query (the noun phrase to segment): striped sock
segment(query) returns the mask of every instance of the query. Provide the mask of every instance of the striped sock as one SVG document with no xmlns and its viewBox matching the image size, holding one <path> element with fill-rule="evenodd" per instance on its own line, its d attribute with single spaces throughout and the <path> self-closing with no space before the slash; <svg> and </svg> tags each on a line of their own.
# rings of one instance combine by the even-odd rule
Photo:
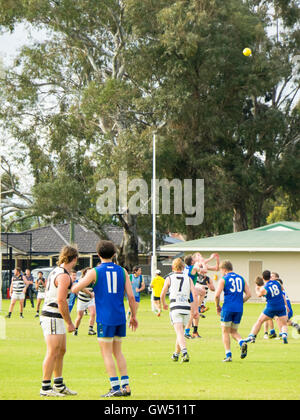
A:
<svg viewBox="0 0 300 420">
<path fill-rule="evenodd" d="M 42 381 L 42 390 L 45 391 L 50 390 L 52 388 L 51 385 L 51 380 L 44 380 L 46 381 Z"/>
<path fill-rule="evenodd" d="M 228 350 L 225 352 L 226 358 L 232 357 L 232 354 L 230 350 Z"/>
<path fill-rule="evenodd" d="M 110 381 L 111 387 L 114 391 L 120 390 L 120 382 L 118 377 L 110 377 Z"/>
<path fill-rule="evenodd" d="M 55 387 L 59 389 L 60 390 L 64 389 L 65 386 L 63 382 L 63 377 L 56 377 L 58 378 L 54 378 L 54 383 Z"/>
<path fill-rule="evenodd" d="M 121 386 L 122 388 L 126 388 L 126 386 L 129 386 L 129 377 L 127 376 L 121 376 Z"/>
</svg>

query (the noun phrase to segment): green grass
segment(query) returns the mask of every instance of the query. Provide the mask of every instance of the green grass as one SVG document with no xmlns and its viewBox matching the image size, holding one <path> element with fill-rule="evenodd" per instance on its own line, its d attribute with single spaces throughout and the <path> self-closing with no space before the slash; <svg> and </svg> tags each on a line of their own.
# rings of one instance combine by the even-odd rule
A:
<svg viewBox="0 0 300 420">
<path fill-rule="evenodd" d="M 232 343 L 233 363 L 222 363 L 224 352 L 221 336 L 220 321 L 211 302 L 206 319 L 200 320 L 200 333 L 204 339 L 189 340 L 187 344 L 191 363 L 182 364 L 173 362 L 170 358 L 174 349 L 175 335 L 169 320 L 169 314 L 165 311 L 161 318 L 157 318 L 150 309 L 150 297 L 143 297 L 138 313 L 139 327 L 135 333 L 128 331 L 128 337 L 124 340 L 123 347 L 127 362 L 133 396 L 127 399 L 141 400 L 228 399 L 300 399 L 300 336 L 295 336 L 289 328 L 289 345 L 276 340 L 263 340 L 261 331 L 256 343 L 249 345 L 248 357 L 244 360 L 240 360 L 240 350 L 236 343 Z M 39 394 L 42 372 L 42 365 L 46 348 L 38 318 L 34 319 L 35 311 L 27 306 L 24 312 L 25 319 L 19 319 L 17 303 L 11 319 L 5 321 L 6 339 L 0 339 L 0 399 L 20 399 L 27 400 L 40 399 Z M 110 388 L 96 338 L 87 335 L 88 317 L 85 316 L 79 330 L 79 336 L 68 335 L 64 369 L 64 377 L 68 386 L 78 392 L 78 396 L 70 398 L 87 400 L 96 399 Z M 247 336 L 252 326 L 263 308 L 264 304 L 246 304 L 240 332 L 243 337 Z M 1 318 L 7 313 L 9 301 L 4 301 Z M 300 315 L 300 305 L 293 305 L 294 313 Z M 76 305 L 71 316 L 75 318 Z"/>
</svg>

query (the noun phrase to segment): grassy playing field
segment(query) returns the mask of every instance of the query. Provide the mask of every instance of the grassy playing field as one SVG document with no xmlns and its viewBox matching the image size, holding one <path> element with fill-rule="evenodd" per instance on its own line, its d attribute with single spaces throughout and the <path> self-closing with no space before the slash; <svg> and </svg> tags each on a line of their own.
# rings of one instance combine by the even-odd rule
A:
<svg viewBox="0 0 300 420">
<path fill-rule="evenodd" d="M 211 302 L 206 319 L 200 320 L 200 334 L 204 338 L 187 341 L 190 363 L 181 364 L 173 362 L 170 358 L 174 349 L 175 336 L 166 311 L 159 319 L 151 311 L 149 297 L 143 297 L 138 315 L 139 327 L 135 333 L 129 331 L 123 345 L 125 355 L 127 359 L 132 392 L 132 399 L 154 400 L 159 399 L 175 400 L 194 399 L 300 399 L 300 335 L 295 335 L 289 328 L 289 344 L 285 345 L 276 340 L 264 340 L 261 332 L 255 344 L 250 344 L 247 358 L 241 361 L 239 347 L 235 342 L 232 346 L 233 354 L 233 363 L 222 363 L 224 356 L 219 319 Z M 38 319 L 34 319 L 35 311 L 27 305 L 24 313 L 25 319 L 19 319 L 17 303 L 11 319 L 5 320 L 6 339 L 0 338 L 0 399 L 22 399 L 26 400 L 39 399 L 43 361 L 45 353 L 45 345 Z M 79 393 L 74 399 L 97 399 L 110 388 L 95 336 L 87 336 L 88 316 L 85 316 L 79 330 L 79 336 L 68 335 L 64 369 L 64 377 L 67 385 Z M 246 337 L 261 311 L 264 304 L 246 304 L 244 315 L 240 331 L 242 336 Z M 7 312 L 9 301 L 4 301 L 0 322 Z M 293 305 L 294 313 L 300 315 L 300 305 Z M 73 321 L 76 313 L 76 305 L 72 314 Z"/>
</svg>

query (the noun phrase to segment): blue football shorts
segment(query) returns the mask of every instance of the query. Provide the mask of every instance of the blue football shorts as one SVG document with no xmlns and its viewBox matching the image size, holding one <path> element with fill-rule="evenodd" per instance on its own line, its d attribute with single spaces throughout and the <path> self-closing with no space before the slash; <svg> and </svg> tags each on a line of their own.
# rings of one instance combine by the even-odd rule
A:
<svg viewBox="0 0 300 420">
<path fill-rule="evenodd" d="M 237 327 L 240 323 L 242 318 L 243 312 L 233 312 L 221 310 L 221 321 L 224 326 L 229 327 Z"/>
<path fill-rule="evenodd" d="M 121 325 L 113 326 L 109 325 L 105 325 L 101 323 L 97 323 L 97 335 L 98 339 L 111 339 L 107 341 L 111 341 L 114 339 L 120 339 L 124 337 L 126 337 L 126 323 Z"/>
<path fill-rule="evenodd" d="M 287 315 L 287 313 L 286 308 L 280 308 L 278 309 L 274 308 L 274 309 L 266 307 L 263 312 L 266 316 L 272 319 L 276 316 L 278 317 L 282 317 Z"/>
</svg>

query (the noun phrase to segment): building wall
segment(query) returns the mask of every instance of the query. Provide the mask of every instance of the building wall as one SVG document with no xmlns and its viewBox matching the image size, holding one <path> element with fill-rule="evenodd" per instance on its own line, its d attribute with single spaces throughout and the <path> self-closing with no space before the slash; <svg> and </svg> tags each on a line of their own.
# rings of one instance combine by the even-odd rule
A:
<svg viewBox="0 0 300 420">
<path fill-rule="evenodd" d="M 295 303 L 300 303 L 300 253 L 280 253 L 271 252 L 267 253 L 231 252 L 228 253 L 220 252 L 220 260 L 230 260 L 234 266 L 234 271 L 243 276 L 250 286 L 252 293 L 252 301 L 257 300 L 256 296 L 254 296 L 254 283 L 255 277 L 254 275 L 250 276 L 251 271 L 250 262 L 253 261 L 262 261 L 262 270 L 268 270 L 276 272 L 279 274 L 284 283 L 284 286 L 291 301 Z M 213 278 L 214 274 L 217 274 L 218 278 L 221 278 L 221 273 L 210 272 L 210 277 Z M 208 298 L 210 301 L 214 300 L 214 294 L 210 292 Z M 204 252 L 201 254 L 205 257 L 209 257 L 210 254 Z M 213 283 L 217 286 L 217 281 Z M 214 264 L 214 260 L 213 262 L 210 264 Z"/>
</svg>

